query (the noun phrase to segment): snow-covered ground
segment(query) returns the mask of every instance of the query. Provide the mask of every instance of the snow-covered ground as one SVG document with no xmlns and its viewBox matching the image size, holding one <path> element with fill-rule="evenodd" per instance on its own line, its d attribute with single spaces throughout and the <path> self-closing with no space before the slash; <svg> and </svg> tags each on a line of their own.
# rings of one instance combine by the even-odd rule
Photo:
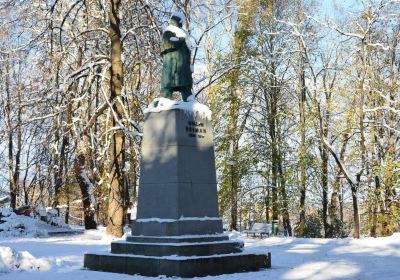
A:
<svg viewBox="0 0 400 280">
<path fill-rule="evenodd" d="M 280 238 L 276 237 L 261 239 L 254 239 L 244 238 L 247 250 L 255 252 L 272 252 L 272 269 L 255 272 L 199 278 L 199 279 L 216 280 L 228 279 L 239 280 L 270 279 L 378 279 L 382 280 L 393 279 L 400 279 L 400 232 L 390 237 L 382 238 L 366 238 L 358 240 L 350 239 L 312 239 Z M 101 231 L 90 231 L 80 235 L 61 237 L 35 238 L 25 238 L 17 237 L 0 239 L 0 247 L 10 247 L 0 249 L 0 267 L 7 262 L 12 265 L 10 258 L 13 252 L 17 261 L 25 261 L 23 266 L 16 268 L 2 270 L 9 272 L 0 273 L 0 279 L 25 280 L 81 280 L 85 279 L 106 280 L 133 280 L 158 279 L 146 277 L 88 271 L 82 269 L 83 261 L 83 253 L 88 252 L 104 252 L 110 249 L 110 238 L 105 237 Z M 20 253 L 26 250 L 30 253 Z"/>
</svg>

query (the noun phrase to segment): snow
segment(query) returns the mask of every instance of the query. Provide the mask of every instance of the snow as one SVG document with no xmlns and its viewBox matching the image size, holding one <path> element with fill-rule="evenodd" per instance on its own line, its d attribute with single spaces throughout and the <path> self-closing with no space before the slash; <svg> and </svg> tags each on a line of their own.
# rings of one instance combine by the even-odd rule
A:
<svg viewBox="0 0 400 280">
<path fill-rule="evenodd" d="M 58 217 L 50 217 L 49 222 L 55 224 L 53 225 L 39 220 L 39 217 L 30 217 L 22 215 L 18 215 L 13 212 L 8 208 L 0 208 L 0 237 L 17 237 L 24 236 L 35 237 L 46 236 L 50 233 L 73 231 L 69 226 L 64 224 L 62 220 Z M 44 215 L 48 214 L 44 211 Z"/>
<path fill-rule="evenodd" d="M 170 37 L 170 41 L 174 42 L 179 41 L 179 38 L 183 38 L 184 39 L 188 49 L 191 51 L 195 46 L 192 44 L 191 37 L 188 32 L 183 29 L 173 25 L 168 25 L 163 29 L 163 33 L 168 32 L 175 34 L 175 36 Z"/>
<path fill-rule="evenodd" d="M 131 165 L 130 166 L 130 161 L 125 161 L 124 164 L 123 171 L 125 172 L 129 172 Z"/>
<path fill-rule="evenodd" d="M 4 247 L 0 246 L 0 273 L 15 271 L 26 270 L 35 270 L 33 269 L 42 270 L 47 270 L 51 267 L 48 261 L 44 259 L 38 259 L 33 257 L 29 252 L 25 251 L 19 252 L 14 250 L 9 247 Z"/>
<path fill-rule="evenodd" d="M 287 280 L 302 279 L 318 280 L 323 279 L 378 279 L 382 280 L 397 279 L 400 273 L 400 232 L 390 237 L 374 238 L 364 238 L 357 240 L 351 238 L 341 239 L 309 239 L 274 237 L 261 239 L 252 239 L 235 232 L 230 237 L 244 238 L 248 252 L 263 254 L 272 252 L 272 268 L 256 272 L 242 273 L 199 278 L 194 279 L 215 280 L 226 280 L 283 279 Z M 96 230 L 77 236 L 42 238 L 0 238 L 0 246 L 12 248 L 13 252 L 22 251 L 28 251 L 33 257 L 32 262 L 39 261 L 45 265 L 38 270 L 10 270 L 6 273 L 0 274 L 0 279 L 9 280 L 68 280 L 72 279 L 77 280 L 91 279 L 102 280 L 110 279 L 117 280 L 146 280 L 166 278 L 162 276 L 156 278 L 82 270 L 83 262 L 83 256 L 84 252 L 107 253 L 110 249 L 110 238 L 105 236 L 103 231 Z M 10 256 L 9 249 L 5 249 L 7 256 Z"/>
<path fill-rule="evenodd" d="M 177 101 L 161 97 L 156 99 L 152 102 L 149 105 L 144 111 L 144 113 L 156 113 L 169 110 L 178 109 L 183 110 L 190 115 L 194 116 L 198 115 L 203 118 L 211 120 L 211 111 L 207 106 L 196 101 L 193 95 L 188 97 L 188 102 L 181 101 Z"/>
<path fill-rule="evenodd" d="M 94 194 L 94 185 L 93 185 L 88 177 L 87 173 L 83 170 L 85 170 L 85 166 L 83 166 L 80 175 L 83 180 L 84 180 L 86 186 L 87 184 L 88 188 L 88 191 L 90 203 L 90 207 L 93 209 L 95 208 L 96 202 Z"/>
<path fill-rule="evenodd" d="M 165 28 L 164 28 L 163 32 L 170 32 L 175 34 L 176 36 L 176 38 L 186 38 L 188 37 L 188 33 L 184 30 L 183 29 L 176 26 L 170 25 L 169 25 Z"/>
<path fill-rule="evenodd" d="M 47 213 L 54 215 L 57 215 L 58 213 L 59 212 L 55 209 L 51 207 L 46 207 L 46 210 L 44 211 L 44 215 L 47 215 Z"/>
<path fill-rule="evenodd" d="M 8 195 L 6 196 L 0 197 L 0 204 L 3 204 L 9 202 L 10 198 L 10 196 Z"/>
<path fill-rule="evenodd" d="M 241 239 L 241 235 L 242 236 L 240 232 L 236 231 L 231 231 L 233 232 L 230 232 L 228 236 L 229 236 L 229 239 L 236 240 L 237 240 Z"/>
</svg>

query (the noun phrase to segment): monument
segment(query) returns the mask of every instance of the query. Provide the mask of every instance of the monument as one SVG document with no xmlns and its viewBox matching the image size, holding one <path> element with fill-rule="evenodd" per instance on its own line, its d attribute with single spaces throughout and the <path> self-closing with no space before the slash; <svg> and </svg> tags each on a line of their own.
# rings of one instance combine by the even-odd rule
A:
<svg viewBox="0 0 400 280">
<path fill-rule="evenodd" d="M 141 171 L 136 220 L 132 221 L 132 234 L 124 241 L 111 242 L 111 252 L 102 254 L 87 253 L 84 258 L 84 267 L 92 270 L 151 276 L 164 275 L 168 276 L 191 277 L 222 274 L 257 270 L 271 267 L 271 257 L 270 253 L 260 254 L 251 254 L 244 251 L 242 242 L 229 240 L 228 236 L 223 233 L 222 221 L 219 216 L 213 138 L 211 123 L 211 113 L 208 108 L 188 96 L 186 84 L 163 84 L 165 98 L 156 99 L 145 112 L 142 146 Z M 189 100 L 189 102 L 169 100 L 170 93 L 177 90 L 181 91 L 183 100 Z M 170 70 L 163 69 L 163 80 L 166 74 L 171 78 Z M 182 22 L 182 18 L 174 15 L 171 20 Z M 179 75 L 188 74 L 186 67 Z M 191 77 L 183 80 L 189 80 L 191 85 Z M 163 39 L 173 37 L 169 35 Z M 174 39 L 170 42 L 179 42 Z"/>
</svg>

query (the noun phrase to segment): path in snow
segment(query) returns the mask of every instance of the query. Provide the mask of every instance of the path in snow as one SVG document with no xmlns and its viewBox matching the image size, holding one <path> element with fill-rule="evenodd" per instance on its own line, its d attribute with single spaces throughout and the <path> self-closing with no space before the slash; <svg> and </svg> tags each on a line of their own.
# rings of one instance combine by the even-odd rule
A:
<svg viewBox="0 0 400 280">
<path fill-rule="evenodd" d="M 226 279 L 239 280 L 270 279 L 308 279 L 312 280 L 321 279 L 370 279 L 391 280 L 400 279 L 400 232 L 393 236 L 384 238 L 366 238 L 358 240 L 348 239 L 307 239 L 287 238 L 245 239 L 245 244 L 249 251 L 258 252 L 272 252 L 272 269 L 256 272 L 200 278 L 197 279 L 218 280 Z M 110 239 L 103 237 L 101 232 L 97 231 L 76 236 L 45 238 L 13 238 L 0 240 L 0 246 L 10 247 L 17 251 L 27 251 L 37 258 L 47 259 L 52 267 L 46 271 L 19 271 L 8 273 L 0 273 L 0 280 L 81 280 L 85 279 L 106 280 L 146 280 L 163 278 L 164 277 L 154 278 L 97 272 L 82 270 L 84 252 L 102 252 L 110 250 Z"/>
</svg>

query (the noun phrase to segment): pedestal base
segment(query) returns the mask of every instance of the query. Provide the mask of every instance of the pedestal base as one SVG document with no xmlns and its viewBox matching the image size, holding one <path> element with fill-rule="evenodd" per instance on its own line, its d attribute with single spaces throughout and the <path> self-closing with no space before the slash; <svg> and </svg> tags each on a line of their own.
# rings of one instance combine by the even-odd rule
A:
<svg viewBox="0 0 400 280">
<path fill-rule="evenodd" d="M 187 278 L 194 277 L 198 277 L 210 275 L 217 275 L 258 270 L 271 267 L 271 257 L 270 253 L 263 255 L 240 253 L 217 255 L 197 257 L 180 257 L 176 256 L 158 257 L 152 257 L 139 255 L 119 254 L 85 254 L 84 261 L 84 267 L 92 270 L 128 274 L 137 274 L 145 276 L 152 276 L 165 275 L 169 277 L 175 276 Z"/>
<path fill-rule="evenodd" d="M 238 253 L 242 252 L 243 244 L 242 242 L 231 241 L 217 242 L 189 243 L 163 243 L 159 244 L 153 243 L 142 243 L 132 242 L 120 241 L 111 243 L 111 254 L 129 254 L 151 256 L 208 256 L 220 254 L 225 254 Z"/>
</svg>

